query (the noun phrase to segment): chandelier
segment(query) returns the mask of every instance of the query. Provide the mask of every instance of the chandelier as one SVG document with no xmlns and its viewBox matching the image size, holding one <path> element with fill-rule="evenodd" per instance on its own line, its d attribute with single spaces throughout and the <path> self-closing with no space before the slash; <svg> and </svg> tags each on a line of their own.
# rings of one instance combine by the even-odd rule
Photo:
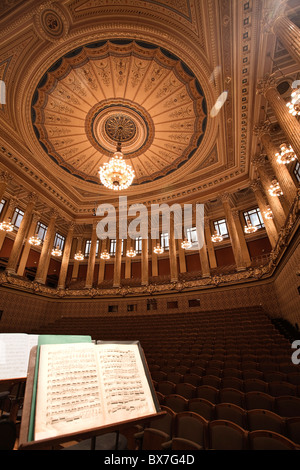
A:
<svg viewBox="0 0 300 470">
<path fill-rule="evenodd" d="M 247 223 L 247 224 L 244 228 L 245 233 L 253 233 L 257 231 L 257 227 L 252 225 L 250 220 L 248 218 Z"/>
<path fill-rule="evenodd" d="M 264 210 L 264 215 L 266 219 L 271 219 L 273 218 L 273 214 L 271 209 L 269 206 L 265 212 Z"/>
<path fill-rule="evenodd" d="M 181 243 L 181 247 L 184 249 L 187 249 L 191 247 L 192 245 L 192 243 L 186 239 Z"/>
<path fill-rule="evenodd" d="M 59 247 L 58 244 L 55 249 L 53 249 L 51 253 L 53 256 L 60 257 L 62 255 L 62 251 Z"/>
<path fill-rule="evenodd" d="M 84 255 L 82 253 L 80 249 L 76 254 L 75 252 L 74 259 L 80 261 L 84 259 Z"/>
<path fill-rule="evenodd" d="M 281 164 L 288 164 L 296 159 L 296 157 L 295 153 L 290 145 L 287 147 L 285 143 L 284 143 L 280 145 L 281 152 L 277 152 L 275 155 L 277 158 L 277 162 Z"/>
<path fill-rule="evenodd" d="M 4 220 L 1 224 L 0 222 L 0 230 L 7 232 L 9 232 L 13 231 L 14 226 L 12 225 L 10 217 L 7 222 L 5 221 Z"/>
<path fill-rule="evenodd" d="M 107 260 L 110 259 L 110 255 L 107 250 L 106 248 L 101 254 L 101 256 L 100 254 L 101 259 Z"/>
<path fill-rule="evenodd" d="M 128 166 L 123 159 L 123 154 L 121 151 L 121 145 L 119 142 L 117 145 L 117 149 L 113 156 L 108 163 L 104 163 L 104 164 L 99 170 L 99 175 L 101 183 L 105 186 L 110 189 L 117 190 L 122 190 L 128 188 L 131 184 L 135 176 L 134 171 L 129 164 Z"/>
<path fill-rule="evenodd" d="M 213 236 L 212 234 L 211 240 L 216 243 L 219 242 L 221 242 L 223 240 L 223 236 L 216 231 L 218 230 L 215 230 Z"/>
<path fill-rule="evenodd" d="M 282 195 L 283 193 L 277 180 L 275 179 L 273 179 L 269 189 L 269 194 L 272 196 L 276 196 L 278 197 Z"/>
<path fill-rule="evenodd" d="M 127 250 L 126 256 L 129 257 L 133 258 L 134 257 L 136 256 L 136 251 L 131 248 L 129 249 L 131 250 Z"/>
<path fill-rule="evenodd" d="M 164 250 L 160 245 L 161 244 L 157 244 L 156 247 L 155 246 L 153 250 L 155 254 L 161 254 L 165 251 Z"/>
<path fill-rule="evenodd" d="M 286 105 L 289 109 L 289 113 L 293 115 L 293 116 L 300 115 L 300 87 L 298 87 L 291 95 L 291 101 L 286 104 Z"/>
<path fill-rule="evenodd" d="M 38 246 L 40 245 L 42 241 L 41 240 L 38 236 L 39 235 L 35 235 L 31 237 L 30 237 L 28 241 L 30 242 L 28 243 L 34 246 Z"/>
</svg>

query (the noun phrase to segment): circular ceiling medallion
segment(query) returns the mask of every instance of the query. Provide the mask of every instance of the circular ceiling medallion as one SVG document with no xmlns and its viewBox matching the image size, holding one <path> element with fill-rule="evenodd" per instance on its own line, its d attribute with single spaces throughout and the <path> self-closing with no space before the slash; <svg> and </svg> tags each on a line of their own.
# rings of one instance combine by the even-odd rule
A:
<svg viewBox="0 0 300 470">
<path fill-rule="evenodd" d="M 59 59 L 40 80 L 32 100 L 32 124 L 37 138 L 43 150 L 53 162 L 69 173 L 88 182 L 99 184 L 98 169 L 107 162 L 115 151 L 117 142 L 121 142 L 124 157 L 135 171 L 134 185 L 150 182 L 163 177 L 175 171 L 192 157 L 201 144 L 205 132 L 207 119 L 206 100 L 200 83 L 183 61 L 169 52 L 155 45 L 132 40 L 108 40 L 79 47 Z M 57 23 L 49 18 L 49 25 L 55 29 Z"/>
<path fill-rule="evenodd" d="M 154 124 L 148 112 L 142 107 L 137 104 L 127 100 L 109 99 L 96 104 L 87 114 L 85 125 L 86 134 L 91 144 L 98 150 L 105 155 L 109 156 L 115 151 L 117 142 L 121 142 L 122 146 L 122 152 L 125 159 L 139 156 L 149 148 L 153 141 L 154 135 Z"/>
<path fill-rule="evenodd" d="M 114 141 L 124 143 L 122 142 L 130 141 L 134 136 L 136 132 L 136 127 L 133 120 L 129 116 L 119 113 L 111 116 L 106 120 L 105 127 L 106 134 Z"/>
</svg>

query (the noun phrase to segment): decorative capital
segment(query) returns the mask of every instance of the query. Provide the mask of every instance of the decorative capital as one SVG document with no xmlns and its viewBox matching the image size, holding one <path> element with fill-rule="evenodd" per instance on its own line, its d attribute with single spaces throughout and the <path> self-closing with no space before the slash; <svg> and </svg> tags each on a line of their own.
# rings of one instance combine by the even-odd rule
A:
<svg viewBox="0 0 300 470">
<path fill-rule="evenodd" d="M 6 171 L 2 171 L 0 174 L 0 182 L 3 183 L 7 183 L 11 181 L 12 179 L 12 175 L 11 175 L 7 172 Z"/>
<path fill-rule="evenodd" d="M 256 179 L 257 180 L 252 180 L 250 184 L 251 189 L 254 191 L 254 192 L 259 190 L 260 191 L 262 189 L 260 180 Z"/>
<path fill-rule="evenodd" d="M 264 121 L 266 122 L 263 122 L 254 126 L 253 128 L 253 132 L 255 136 L 257 136 L 260 140 L 263 135 L 271 133 L 270 132 L 270 124 L 268 121 Z"/>
<path fill-rule="evenodd" d="M 239 219 L 239 210 L 235 208 L 233 208 L 232 211 L 231 210 L 234 219 Z"/>
<path fill-rule="evenodd" d="M 269 89 L 274 88 L 276 88 L 277 83 L 274 75 L 266 74 L 262 79 L 258 81 L 256 93 L 259 94 L 265 95 Z"/>
<path fill-rule="evenodd" d="M 27 198 L 29 203 L 33 203 L 36 204 L 38 200 L 38 198 L 36 194 L 37 193 L 33 193 L 33 192 L 29 194 Z"/>
<path fill-rule="evenodd" d="M 262 167 L 266 165 L 266 155 L 264 154 L 259 154 L 252 158 L 252 162 L 255 167 L 257 168 Z"/>
<path fill-rule="evenodd" d="M 229 202 L 227 203 L 231 202 L 231 194 L 229 193 L 221 193 L 219 196 L 219 197 L 222 202 L 222 203 L 227 202 Z"/>
</svg>

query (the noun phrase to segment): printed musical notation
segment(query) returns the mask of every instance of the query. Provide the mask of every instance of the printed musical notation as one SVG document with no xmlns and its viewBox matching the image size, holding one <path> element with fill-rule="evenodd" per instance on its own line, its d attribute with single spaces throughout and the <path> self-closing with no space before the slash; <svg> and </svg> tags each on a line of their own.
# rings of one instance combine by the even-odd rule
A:
<svg viewBox="0 0 300 470">
<path fill-rule="evenodd" d="M 35 432 L 35 440 L 84 429 L 103 426 L 156 413 L 156 409 L 152 394 L 141 357 L 141 353 L 136 343 L 131 344 L 107 343 L 100 344 L 86 343 L 50 345 L 41 345 L 37 390 Z"/>
</svg>

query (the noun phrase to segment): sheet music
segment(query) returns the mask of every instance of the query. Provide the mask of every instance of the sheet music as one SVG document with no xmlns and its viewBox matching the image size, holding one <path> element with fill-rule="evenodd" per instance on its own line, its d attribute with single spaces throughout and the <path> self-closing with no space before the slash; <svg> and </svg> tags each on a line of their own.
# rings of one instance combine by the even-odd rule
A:
<svg viewBox="0 0 300 470">
<path fill-rule="evenodd" d="M 56 345 L 43 345 L 40 349 L 40 360 L 37 393 L 35 435 L 36 440 L 98 426 L 103 422 L 103 415 L 102 400 L 98 384 L 98 378 L 97 361 L 94 344 L 80 343 Z"/>
<path fill-rule="evenodd" d="M 29 335 L 21 333 L 4 333 L 0 335 L 0 379 L 5 379 L 26 378 L 30 351 L 31 347 L 37 344 L 38 336 L 36 335 Z"/>
<path fill-rule="evenodd" d="M 145 376 L 145 373 L 141 358 L 136 344 L 99 344 L 97 347 L 103 390 L 105 398 L 106 419 L 108 423 L 131 419 L 142 416 L 148 415 L 156 412 L 148 382 Z"/>
<path fill-rule="evenodd" d="M 44 344 L 40 348 L 39 370 L 37 388 L 35 431 L 35 440 L 48 438 L 103 426 L 156 413 L 156 409 L 138 348 L 136 344 L 117 344 L 70 343 L 66 344 Z"/>
</svg>

